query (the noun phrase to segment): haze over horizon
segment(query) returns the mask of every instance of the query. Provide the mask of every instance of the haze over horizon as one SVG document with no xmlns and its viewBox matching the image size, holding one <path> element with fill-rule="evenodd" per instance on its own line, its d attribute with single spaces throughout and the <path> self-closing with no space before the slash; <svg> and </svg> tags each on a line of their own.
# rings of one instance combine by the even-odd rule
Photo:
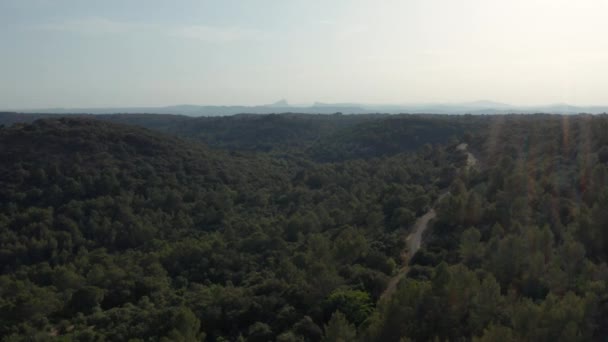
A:
<svg viewBox="0 0 608 342">
<path fill-rule="evenodd" d="M 181 103 L 151 106 L 143 105 L 122 106 L 118 105 L 106 106 L 64 106 L 29 108 L 6 108 L 0 107 L 0 111 L 12 111 L 28 113 L 39 111 L 50 113 L 56 110 L 60 113 L 76 113 L 80 110 L 92 110 L 96 113 L 109 113 L 104 110 L 124 110 L 129 113 L 135 113 L 142 109 L 168 109 L 189 108 L 193 110 L 197 108 L 257 108 L 268 110 L 275 108 L 279 110 L 298 109 L 324 108 L 325 107 L 339 110 L 351 108 L 371 112 L 382 112 L 405 113 L 417 108 L 446 108 L 443 112 L 451 113 L 453 108 L 503 110 L 507 113 L 510 109 L 516 112 L 538 109 L 542 111 L 549 108 L 564 107 L 569 107 L 582 110 L 594 108 L 604 112 L 608 109 L 608 105 L 601 104 L 581 105 L 575 105 L 568 103 L 551 103 L 523 105 L 487 100 L 482 100 L 459 102 L 422 102 L 414 103 L 410 102 L 386 103 L 361 103 L 353 101 L 338 102 L 334 103 L 315 101 L 311 103 L 293 103 L 284 98 L 272 103 L 244 104 L 213 104 Z M 172 114 L 183 114 L 177 111 Z M 262 111 L 267 114 L 273 111 Z"/>
<path fill-rule="evenodd" d="M 440 105 L 451 106 L 478 106 L 490 108 L 528 108 L 554 106 L 576 106 L 570 103 L 561 102 L 549 103 L 540 103 L 523 105 L 483 99 L 469 101 L 455 102 L 436 101 L 432 102 L 407 102 L 403 101 L 399 102 L 373 103 L 369 102 L 365 103 L 354 101 L 328 102 L 316 101 L 305 103 L 294 103 L 285 99 L 281 99 L 270 103 L 175 103 L 152 105 L 130 105 L 124 106 L 120 105 L 98 106 L 62 106 L 48 107 L 26 108 L 0 108 L 0 110 L 23 110 L 32 111 L 38 109 L 50 110 L 55 109 L 73 109 L 86 108 L 95 109 L 118 108 L 152 108 L 175 107 L 185 106 L 206 107 L 279 107 L 290 108 L 324 106 L 361 106 L 364 108 L 372 108 L 376 106 L 380 108 L 390 106 L 399 107 L 422 106 L 436 106 Z M 579 107 L 608 107 L 608 105 L 602 104 L 584 104 Z"/>
<path fill-rule="evenodd" d="M 294 104 L 334 103 L 397 104 L 476 102 L 481 99 L 522 106 L 564 103 L 581 106 L 608 104 L 604 89 L 608 86 L 608 41 L 604 38 L 608 32 L 608 23 L 604 19 L 608 3 L 590 0 L 571 2 L 563 0 L 515 0 L 510 2 L 467 0 L 456 2 L 445 0 L 385 1 L 380 5 L 372 1 L 255 1 L 180 1 L 178 5 L 160 0 L 146 1 L 141 0 L 92 2 L 68 0 L 5 0 L 0 3 L 0 19 L 4 24 L 0 34 L 0 72 L 5 80 L 0 87 L 0 109 L 163 106 L 175 104 L 250 105 L 271 104 L 284 97 Z"/>
</svg>

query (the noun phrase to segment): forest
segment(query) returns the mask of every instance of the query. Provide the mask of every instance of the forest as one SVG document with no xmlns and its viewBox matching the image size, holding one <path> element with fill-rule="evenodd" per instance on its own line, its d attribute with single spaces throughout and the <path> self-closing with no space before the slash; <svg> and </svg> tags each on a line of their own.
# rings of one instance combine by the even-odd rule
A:
<svg viewBox="0 0 608 342">
<path fill-rule="evenodd" d="M 0 340 L 5 341 L 538 341 L 604 341 L 608 335 L 608 115 L 344 115 L 278 114 L 196 118 L 154 114 L 68 115 L 0 113 Z M 419 250 L 408 253 L 408 237 L 419 218 L 432 211 L 435 215 L 429 222 Z M 394 291 L 386 291 L 390 283 L 397 281 Z"/>
</svg>

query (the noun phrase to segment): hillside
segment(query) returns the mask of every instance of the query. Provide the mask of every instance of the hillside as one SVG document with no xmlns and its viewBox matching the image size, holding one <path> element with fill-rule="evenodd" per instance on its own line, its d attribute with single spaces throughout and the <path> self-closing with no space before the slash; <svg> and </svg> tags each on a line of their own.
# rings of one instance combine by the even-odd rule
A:
<svg viewBox="0 0 608 342">
<path fill-rule="evenodd" d="M 469 132 L 484 129 L 492 120 L 471 116 L 423 115 L 386 115 L 372 114 L 350 115 L 275 114 L 269 115 L 240 115 L 221 117 L 207 117 L 197 118 L 175 115 L 145 114 L 108 114 L 106 115 L 69 115 L 64 117 L 82 117 L 138 126 L 201 142 L 213 148 L 236 151 L 269 152 L 275 155 L 296 155 L 317 161 L 327 162 L 376 157 L 414 151 L 428 144 L 447 144 Z M 16 122 L 31 122 L 39 118 L 52 117 L 62 117 L 61 114 L 32 114 L 0 113 L 0 124 L 9 125 Z"/>
<path fill-rule="evenodd" d="M 280 115 L 198 119 L 168 116 L 54 117 L 0 128 L 0 309 L 0 336 L 7 341 L 233 341 L 309 341 L 332 340 L 388 341 L 410 340 L 537 341 L 601 341 L 608 332 L 607 260 L 608 146 L 608 116 L 509 115 L 505 116 L 415 116 L 375 117 Z M 413 248 L 403 239 L 413 233 L 417 237 Z"/>
<path fill-rule="evenodd" d="M 115 340 L 165 338 L 189 340 L 204 333 L 209 340 L 234 339 L 242 334 L 252 340 L 291 335 L 313 340 L 320 338 L 322 326 L 336 309 L 342 310 L 353 323 L 360 324 L 368 317 L 394 268 L 402 246 L 398 237 L 435 196 L 442 165 L 451 163 L 439 149 L 420 156 L 399 154 L 370 164 L 363 161 L 318 165 L 306 160 L 284 161 L 263 156 L 224 152 L 136 127 L 79 118 L 45 119 L 0 129 L 0 200 L 7 204 L 0 209 L 1 311 L 0 335 L 48 340 L 53 334 L 78 341 L 86 338 Z"/>
</svg>

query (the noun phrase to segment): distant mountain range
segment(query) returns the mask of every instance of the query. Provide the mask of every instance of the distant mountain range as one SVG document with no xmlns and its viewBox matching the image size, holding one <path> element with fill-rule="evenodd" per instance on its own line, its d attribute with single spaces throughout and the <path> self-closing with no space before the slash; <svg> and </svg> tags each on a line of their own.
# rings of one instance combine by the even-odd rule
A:
<svg viewBox="0 0 608 342">
<path fill-rule="evenodd" d="M 438 103 L 416 104 L 371 104 L 349 103 L 315 103 L 311 106 L 291 105 L 284 99 L 272 104 L 256 106 L 216 106 L 194 105 L 180 105 L 160 107 L 119 107 L 97 108 L 54 108 L 27 110 L 15 110 L 24 113 L 92 114 L 127 113 L 174 114 L 193 116 L 221 116 L 247 113 L 248 114 L 293 113 L 328 114 L 340 113 L 347 114 L 380 113 L 394 114 L 405 113 L 454 114 L 481 114 L 538 113 L 571 114 L 585 113 L 596 114 L 608 112 L 608 106 L 576 106 L 565 104 L 556 104 L 537 106 L 517 106 L 489 101 L 479 101 L 463 103 Z"/>
</svg>

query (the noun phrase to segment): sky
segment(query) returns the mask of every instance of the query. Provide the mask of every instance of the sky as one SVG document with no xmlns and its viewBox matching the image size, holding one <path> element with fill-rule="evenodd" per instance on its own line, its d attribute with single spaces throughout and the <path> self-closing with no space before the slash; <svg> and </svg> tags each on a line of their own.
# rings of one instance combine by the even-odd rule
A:
<svg viewBox="0 0 608 342">
<path fill-rule="evenodd" d="M 271 103 L 281 99 L 297 104 L 320 103 L 448 103 L 489 100 L 519 105 L 566 103 L 577 105 L 608 105 L 608 1 L 600 0 L 331 0 L 103 0 L 0 0 L 0 109 L 24 109 L 60 107 L 160 106 L 181 104 L 252 105 Z"/>
</svg>

